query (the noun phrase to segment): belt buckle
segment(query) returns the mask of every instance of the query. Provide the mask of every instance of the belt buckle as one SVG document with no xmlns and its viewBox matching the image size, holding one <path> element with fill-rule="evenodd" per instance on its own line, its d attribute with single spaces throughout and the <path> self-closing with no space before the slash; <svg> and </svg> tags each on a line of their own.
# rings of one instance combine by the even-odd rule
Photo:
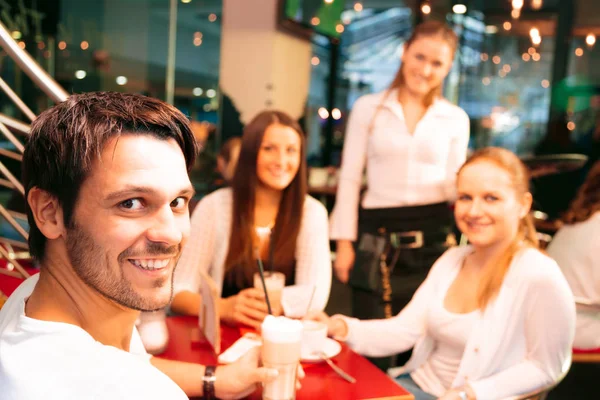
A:
<svg viewBox="0 0 600 400">
<path fill-rule="evenodd" d="M 422 231 L 408 231 L 406 232 L 392 232 L 390 235 L 390 241 L 393 247 L 398 248 L 403 248 L 412 249 L 419 248 L 423 247 L 424 241 L 424 236 Z M 410 243 L 402 243 L 400 238 L 411 238 L 411 237 L 415 240 Z"/>
</svg>

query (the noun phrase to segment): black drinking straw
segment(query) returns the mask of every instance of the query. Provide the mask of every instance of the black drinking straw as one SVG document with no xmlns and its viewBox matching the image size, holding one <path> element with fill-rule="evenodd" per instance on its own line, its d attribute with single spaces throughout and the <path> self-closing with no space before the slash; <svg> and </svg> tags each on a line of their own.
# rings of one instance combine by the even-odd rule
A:
<svg viewBox="0 0 600 400">
<path fill-rule="evenodd" d="M 266 286 L 264 274 L 264 269 L 263 264 L 260 258 L 261 257 L 257 257 L 257 261 L 259 269 L 259 274 L 261 279 L 263 290 L 265 295 L 265 299 L 267 304 L 268 310 L 269 315 L 273 315 L 269 298 Z"/>
</svg>

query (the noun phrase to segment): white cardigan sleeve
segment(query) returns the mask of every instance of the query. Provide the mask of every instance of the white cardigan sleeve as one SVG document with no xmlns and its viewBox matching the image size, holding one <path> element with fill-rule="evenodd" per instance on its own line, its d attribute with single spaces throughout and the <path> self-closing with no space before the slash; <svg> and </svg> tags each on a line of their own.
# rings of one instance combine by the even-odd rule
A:
<svg viewBox="0 0 600 400">
<path fill-rule="evenodd" d="M 456 198 L 456 182 L 457 172 L 466 160 L 467 153 L 470 134 L 470 121 L 468 115 L 461 109 L 457 109 L 460 114 L 456 135 L 452 140 L 450 146 L 446 169 L 446 184 L 445 188 L 447 197 L 450 201 L 454 201 Z"/>
<path fill-rule="evenodd" d="M 174 282 L 174 294 L 178 293 L 182 291 L 187 291 L 199 293 L 200 289 L 200 277 L 199 270 L 208 274 L 210 269 L 215 249 L 216 219 L 218 216 L 214 204 L 218 197 L 216 192 L 203 198 L 196 207 L 191 217 L 191 229 L 189 239 L 183 250 L 175 271 Z"/>
<path fill-rule="evenodd" d="M 571 355 L 575 324 L 575 308 L 573 296 L 564 278 L 556 266 L 533 278 L 533 282 L 528 286 L 524 308 L 525 316 L 526 356 L 522 361 L 498 373 L 476 381 L 469 382 L 478 400 L 501 399 L 512 395 L 526 393 L 554 383 L 569 365 Z"/>
<path fill-rule="evenodd" d="M 348 121 L 342 154 L 342 161 L 339 176 L 335 205 L 331 215 L 330 238 L 334 240 L 356 240 L 358 227 L 358 214 L 361 184 L 367 156 L 367 147 L 369 135 L 368 128 L 373 115 L 372 107 L 368 102 L 373 101 L 366 95 L 358 99 L 352 109 Z"/>
<path fill-rule="evenodd" d="M 311 303 L 311 309 L 318 310 L 323 310 L 328 302 L 330 292 L 332 276 L 331 254 L 329 244 L 327 211 L 323 205 L 314 198 L 307 196 L 305 202 L 303 219 L 301 228 L 298 236 L 296 250 L 296 269 L 295 284 L 316 284 L 314 296 Z"/>
</svg>

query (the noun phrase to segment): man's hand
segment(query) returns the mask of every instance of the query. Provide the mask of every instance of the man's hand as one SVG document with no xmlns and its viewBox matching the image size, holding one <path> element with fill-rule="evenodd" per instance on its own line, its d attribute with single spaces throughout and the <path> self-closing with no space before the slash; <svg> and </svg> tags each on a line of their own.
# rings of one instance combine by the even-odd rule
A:
<svg viewBox="0 0 600 400">
<path fill-rule="evenodd" d="M 234 363 L 224 366 L 219 366 L 216 371 L 215 392 L 216 397 L 222 399 L 239 399 L 247 396 L 256 390 L 257 384 L 271 382 L 278 376 L 278 370 L 262 367 L 258 368 L 259 362 L 260 348 L 255 347 Z M 298 370 L 296 388 L 300 388 L 299 380 L 304 378 L 304 372 L 299 364 Z"/>
<path fill-rule="evenodd" d="M 336 248 L 336 257 L 334 263 L 334 270 L 337 277 L 342 283 L 347 283 L 349 278 L 350 271 L 352 270 L 355 259 L 355 252 L 351 241 L 345 240 L 338 240 Z"/>
<path fill-rule="evenodd" d="M 236 295 L 221 300 L 220 309 L 221 318 L 228 323 L 236 325 L 243 324 L 259 330 L 261 324 L 268 313 L 264 292 L 261 290 L 253 288 L 249 288 L 241 291 Z"/>
</svg>

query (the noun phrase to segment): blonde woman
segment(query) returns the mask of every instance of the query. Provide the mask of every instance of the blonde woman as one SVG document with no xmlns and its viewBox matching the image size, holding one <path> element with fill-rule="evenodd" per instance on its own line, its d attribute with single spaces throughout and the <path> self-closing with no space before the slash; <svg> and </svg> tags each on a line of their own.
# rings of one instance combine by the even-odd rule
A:
<svg viewBox="0 0 600 400">
<path fill-rule="evenodd" d="M 458 194 L 454 215 L 459 230 L 468 238 L 471 245 L 449 249 L 436 262 L 408 305 L 394 318 L 366 321 L 339 316 L 329 318 L 321 313 L 311 317 L 327 322 L 330 335 L 346 341 L 356 352 L 370 356 L 385 356 L 413 348 L 412 356 L 396 380 L 415 395 L 416 400 L 442 399 L 447 400 L 492 400 L 520 394 L 554 383 L 569 365 L 575 325 L 575 312 L 572 294 L 556 263 L 538 250 L 536 233 L 529 215 L 532 199 L 528 186 L 529 178 L 527 169 L 513 153 L 501 148 L 486 148 L 475 153 L 459 171 L 457 183 Z"/>
</svg>

